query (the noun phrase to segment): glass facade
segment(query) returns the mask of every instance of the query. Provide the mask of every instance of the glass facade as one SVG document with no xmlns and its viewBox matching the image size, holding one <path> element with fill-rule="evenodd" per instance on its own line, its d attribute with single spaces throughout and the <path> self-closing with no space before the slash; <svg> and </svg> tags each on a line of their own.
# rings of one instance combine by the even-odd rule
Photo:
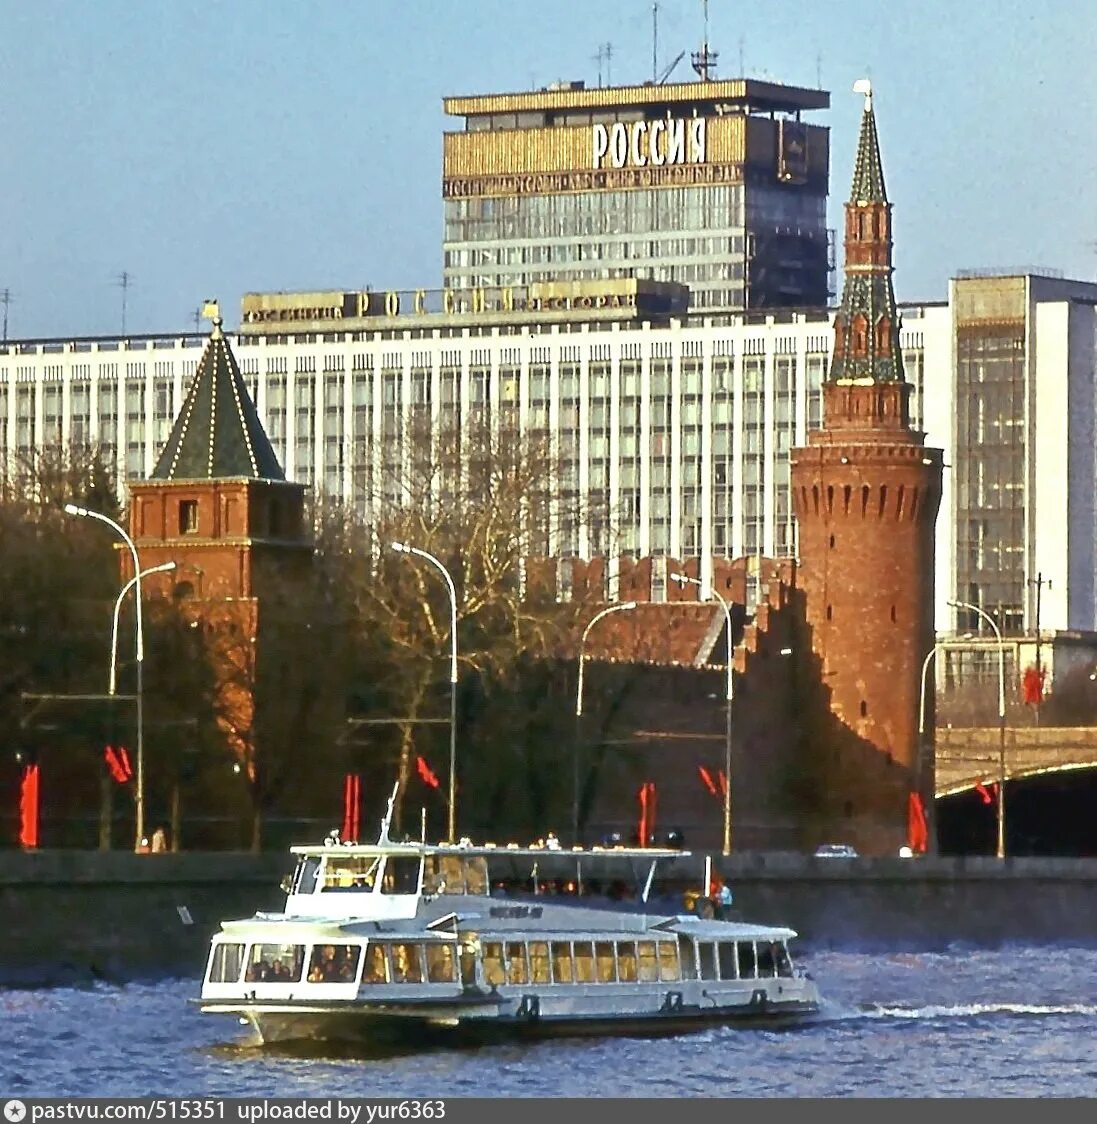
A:
<svg viewBox="0 0 1097 1124">
<path fill-rule="evenodd" d="M 1025 431 L 1025 343 L 1023 322 L 1005 323 L 991 330 L 960 328 L 957 340 L 956 381 L 956 588 L 961 599 L 980 606 L 995 617 L 1003 631 L 1019 631 L 1023 627 L 1026 582 L 1024 549 L 1026 440 Z M 963 625 L 981 632 L 984 626 L 974 613 Z"/>
<path fill-rule="evenodd" d="M 747 232 L 742 184 L 450 199 L 445 201 L 444 256 L 445 286 L 455 288 L 524 286 L 534 282 L 588 280 L 632 277 L 682 283 L 691 286 L 691 307 L 697 311 L 745 308 Z M 806 209 L 816 212 L 820 231 L 824 225 L 825 199 L 819 199 Z"/>
</svg>

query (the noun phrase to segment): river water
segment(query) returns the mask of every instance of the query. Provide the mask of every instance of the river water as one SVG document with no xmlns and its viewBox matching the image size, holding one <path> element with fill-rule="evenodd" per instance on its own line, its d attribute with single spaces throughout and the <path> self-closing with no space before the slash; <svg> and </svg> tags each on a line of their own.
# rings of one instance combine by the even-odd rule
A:
<svg viewBox="0 0 1097 1124">
<path fill-rule="evenodd" d="M 0 991 L 0 1097 L 13 1096 L 555 1097 L 1096 1097 L 1097 1088 L 1097 949 L 1009 947 L 884 955 L 823 950 L 800 958 L 825 994 L 824 1010 L 808 1024 L 781 1030 L 721 1028 L 661 1039 L 563 1039 L 534 1044 L 410 1052 L 382 1058 L 289 1055 L 251 1046 L 246 1029 L 227 1017 L 202 1015 L 190 1001 L 197 993 L 197 981 Z"/>
</svg>

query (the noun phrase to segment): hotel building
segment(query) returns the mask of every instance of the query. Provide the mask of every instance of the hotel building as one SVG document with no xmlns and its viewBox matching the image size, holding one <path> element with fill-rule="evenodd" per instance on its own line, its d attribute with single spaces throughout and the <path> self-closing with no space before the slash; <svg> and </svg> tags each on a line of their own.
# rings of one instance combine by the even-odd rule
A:
<svg viewBox="0 0 1097 1124">
<path fill-rule="evenodd" d="M 711 317 L 684 312 L 685 293 L 675 285 L 620 280 L 474 291 L 253 294 L 244 298 L 241 326 L 228 336 L 286 478 L 342 498 L 368 518 L 378 457 L 400 440 L 402 418 L 420 410 L 441 426 L 476 409 L 515 410 L 521 427 L 555 436 L 584 504 L 608 511 L 618 553 L 661 560 L 700 557 L 702 579 L 711 580 L 713 556 L 796 556 L 796 527 L 790 502 L 789 455 L 820 422 L 822 385 L 834 340 L 829 312 L 784 311 Z M 1097 285 L 1032 274 L 957 277 L 951 281 L 947 303 L 901 307 L 900 340 L 914 426 L 945 451 L 944 493 L 937 527 L 936 626 L 944 632 L 957 625 L 947 600 L 973 601 L 1000 615 L 1011 631 L 1035 629 L 1038 591 L 1042 631 L 1097 629 L 1097 550 L 1095 402 L 1097 371 Z M 150 476 L 194 375 L 205 337 L 189 335 L 10 341 L 0 345 L 0 451 L 8 473 L 49 441 L 101 443 L 117 461 L 119 486 Z M 559 556 L 591 557 L 608 546 L 589 523 L 554 545 Z M 666 561 L 655 564 L 654 599 L 665 590 Z"/>
<path fill-rule="evenodd" d="M 829 108 L 828 92 L 740 79 L 588 89 L 581 82 L 558 84 L 540 91 L 444 98 L 444 111 L 465 126 L 444 134 L 442 191 L 444 203 L 444 286 L 456 290 L 525 286 L 535 282 L 639 278 L 688 284 L 694 312 L 827 306 L 830 259 L 826 220 L 829 130 L 801 119 L 804 112 Z"/>
</svg>

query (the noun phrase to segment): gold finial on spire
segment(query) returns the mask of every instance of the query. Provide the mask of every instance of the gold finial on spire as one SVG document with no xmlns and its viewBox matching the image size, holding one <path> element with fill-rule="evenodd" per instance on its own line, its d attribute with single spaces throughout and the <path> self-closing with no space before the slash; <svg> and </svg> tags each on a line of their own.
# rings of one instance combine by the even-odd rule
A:
<svg viewBox="0 0 1097 1124">
<path fill-rule="evenodd" d="M 213 327 L 211 333 L 211 338 L 216 339 L 221 337 L 222 333 L 221 329 L 222 323 L 219 307 L 219 302 L 215 299 L 206 299 L 203 304 L 201 314 L 203 318 L 209 319 L 213 322 Z"/>
</svg>

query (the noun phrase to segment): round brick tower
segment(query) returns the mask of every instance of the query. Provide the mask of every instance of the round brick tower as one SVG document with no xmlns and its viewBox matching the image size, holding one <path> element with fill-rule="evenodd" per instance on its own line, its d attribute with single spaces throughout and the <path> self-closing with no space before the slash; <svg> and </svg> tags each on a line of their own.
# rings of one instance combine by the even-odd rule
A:
<svg viewBox="0 0 1097 1124">
<path fill-rule="evenodd" d="M 809 434 L 809 445 L 792 451 L 792 491 L 799 532 L 800 582 L 831 715 L 808 737 L 810 784 L 804 800 L 805 828 L 817 841 L 837 840 L 853 842 L 863 854 L 894 854 L 903 843 L 923 849 L 922 814 L 931 819 L 934 786 L 932 753 L 919 753 L 919 711 L 923 660 L 934 645 L 934 527 L 941 495 L 942 450 L 924 447 L 924 435 L 911 428 L 892 280 L 891 207 L 886 198 L 870 87 L 864 82 L 854 87 L 866 95 L 852 189 L 845 211 L 845 274 L 841 309 L 836 317 L 833 358 L 823 393 L 823 428 Z M 932 707 L 927 699 L 926 730 L 932 730 Z"/>
</svg>

